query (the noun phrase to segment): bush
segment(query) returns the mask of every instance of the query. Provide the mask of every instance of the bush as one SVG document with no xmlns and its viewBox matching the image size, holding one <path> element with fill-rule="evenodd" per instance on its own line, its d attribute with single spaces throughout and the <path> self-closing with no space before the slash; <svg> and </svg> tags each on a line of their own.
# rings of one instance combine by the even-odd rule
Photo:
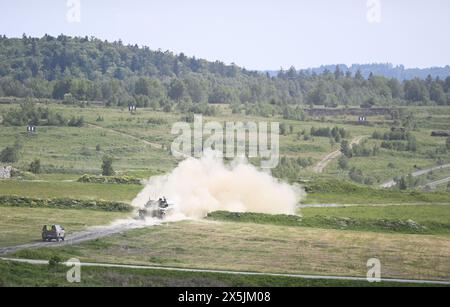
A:
<svg viewBox="0 0 450 307">
<path fill-rule="evenodd" d="M 113 162 L 112 157 L 108 156 L 104 156 L 103 158 L 102 167 L 102 175 L 105 176 L 110 176 L 114 175 L 114 171 L 112 165 Z"/>
<path fill-rule="evenodd" d="M 147 120 L 147 124 L 154 125 L 165 125 L 169 122 L 168 121 L 162 118 L 151 118 Z"/>
<path fill-rule="evenodd" d="M 396 177 L 395 181 L 397 185 L 400 190 L 406 190 L 408 187 L 407 182 L 405 178 L 405 177 L 401 176 L 403 177 L 397 178 Z"/>
<path fill-rule="evenodd" d="M 286 107 L 285 108 L 283 111 L 283 119 L 288 120 L 293 120 L 304 121 L 306 117 L 304 111 L 299 107 L 294 108 Z"/>
<path fill-rule="evenodd" d="M 341 156 L 338 162 L 339 166 L 340 169 L 344 170 L 348 169 L 349 160 L 348 159 L 346 156 Z"/>
<path fill-rule="evenodd" d="M 287 134 L 288 136 L 288 129 L 286 123 L 281 123 L 279 127 L 280 135 L 286 136 Z"/>
<path fill-rule="evenodd" d="M 352 147 L 352 156 L 359 157 L 366 157 L 371 156 L 374 152 L 374 150 L 366 147 L 362 144 L 354 144 Z"/>
<path fill-rule="evenodd" d="M 0 206 L 7 207 L 20 207 L 43 208 L 72 209 L 85 209 L 101 211 L 116 212 L 128 212 L 132 211 L 132 207 L 126 203 L 106 201 L 83 200 L 67 199 L 43 199 L 33 198 L 14 196 L 0 196 Z"/>
<path fill-rule="evenodd" d="M 48 265 L 50 270 L 58 271 L 58 268 L 62 261 L 62 259 L 58 256 L 54 256 L 49 259 L 49 265 Z"/>
<path fill-rule="evenodd" d="M 279 164 L 273 171 L 273 175 L 278 178 L 288 179 L 292 181 L 295 181 L 299 179 L 299 175 L 304 171 L 304 169 L 314 164 L 311 158 L 296 158 L 298 159 L 282 157 Z"/>
<path fill-rule="evenodd" d="M 48 109 L 49 108 L 36 107 L 36 104 L 30 101 L 26 101 L 21 104 L 19 109 L 12 109 L 7 112 L 4 116 L 3 121 L 4 124 L 10 126 L 24 126 L 29 124 L 33 125 L 50 126 L 64 126 L 67 124 L 67 120 L 59 113 L 56 113 Z"/>
<path fill-rule="evenodd" d="M 11 173 L 11 177 L 15 179 L 24 180 L 35 180 L 38 178 L 32 173 L 27 171 L 23 171 L 15 168 L 12 168 Z"/>
<path fill-rule="evenodd" d="M 352 149 L 348 141 L 346 140 L 342 140 L 341 145 L 341 151 L 344 156 L 348 158 L 351 158 L 353 153 L 352 150 Z"/>
<path fill-rule="evenodd" d="M 401 141 L 408 140 L 412 135 L 408 132 L 404 130 L 394 129 L 392 131 L 383 133 L 376 131 L 372 134 L 372 138 L 375 139 L 383 140 L 388 141 Z"/>
<path fill-rule="evenodd" d="M 78 179 L 78 182 L 85 183 L 89 183 L 120 184 L 132 184 L 139 185 L 141 184 L 140 179 L 132 177 L 126 176 L 116 177 L 102 176 L 98 176 L 84 175 Z"/>
<path fill-rule="evenodd" d="M 373 131 L 372 138 L 375 139 L 383 139 L 383 134 L 381 132 L 375 131 L 374 133 Z"/>
<path fill-rule="evenodd" d="M 69 120 L 68 125 L 70 127 L 83 127 L 84 125 L 84 117 L 80 116 L 82 117 L 73 117 Z"/>
<path fill-rule="evenodd" d="M 416 138 L 412 137 L 406 142 L 402 141 L 384 141 L 381 143 L 381 147 L 385 149 L 399 151 L 409 151 L 413 152 L 417 151 L 417 143 Z"/>
<path fill-rule="evenodd" d="M 327 229 L 340 229 L 378 232 L 426 234 L 444 231 L 446 234 L 450 230 L 450 226 L 445 224 L 435 223 L 428 223 L 420 224 L 412 220 L 390 219 L 380 219 L 354 218 L 331 216 L 323 216 L 319 215 L 302 217 L 293 215 L 273 215 L 257 213 L 244 213 L 217 211 L 208 214 L 207 219 L 218 221 L 227 221 L 247 223 L 266 224 L 296 227 L 307 227 Z"/>
<path fill-rule="evenodd" d="M 34 174 L 39 174 L 41 171 L 41 163 L 39 159 L 35 159 L 30 165 L 29 167 L 29 171 Z"/>
<path fill-rule="evenodd" d="M 195 117 L 194 113 L 187 113 L 189 114 L 182 115 L 180 119 L 183 122 L 189 123 L 193 123 L 195 118 Z"/>
<path fill-rule="evenodd" d="M 349 137 L 349 133 L 344 129 L 346 128 L 340 128 L 336 127 L 332 128 L 326 127 L 328 128 L 318 128 L 312 127 L 310 133 L 312 136 L 323 137 L 328 137 L 333 138 L 337 141 Z"/>
<path fill-rule="evenodd" d="M 1 151 L 0 156 L 0 161 L 4 163 L 15 163 L 19 161 L 19 146 L 9 146 L 7 147 Z"/>
<path fill-rule="evenodd" d="M 376 182 L 375 181 L 372 177 L 368 176 L 364 176 L 361 170 L 354 168 L 352 168 L 349 173 L 349 176 L 352 181 L 362 184 L 368 185 L 372 185 Z"/>
</svg>

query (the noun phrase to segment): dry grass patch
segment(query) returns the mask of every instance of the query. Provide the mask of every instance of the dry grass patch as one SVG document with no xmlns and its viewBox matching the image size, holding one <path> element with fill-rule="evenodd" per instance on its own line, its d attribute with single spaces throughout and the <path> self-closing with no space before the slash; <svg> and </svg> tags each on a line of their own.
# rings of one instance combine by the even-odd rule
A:
<svg viewBox="0 0 450 307">
<path fill-rule="evenodd" d="M 117 263 L 149 264 L 182 267 L 265 272 L 359 276 L 366 276 L 366 266 L 367 260 L 374 257 L 381 260 L 383 277 L 391 277 L 417 279 L 439 279 L 450 280 L 450 238 L 445 236 L 411 235 L 332 230 L 223 222 L 181 222 L 162 226 L 132 231 L 96 242 L 86 243 L 79 246 L 64 248 L 60 251 L 69 254 L 73 251 L 90 261 Z M 103 242 L 101 250 L 94 247 Z"/>
</svg>

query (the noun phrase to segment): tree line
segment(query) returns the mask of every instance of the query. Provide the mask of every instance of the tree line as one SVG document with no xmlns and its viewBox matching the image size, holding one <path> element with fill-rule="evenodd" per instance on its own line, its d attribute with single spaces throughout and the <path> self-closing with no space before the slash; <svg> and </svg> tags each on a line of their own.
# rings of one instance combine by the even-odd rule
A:
<svg viewBox="0 0 450 307">
<path fill-rule="evenodd" d="M 331 107 L 343 105 L 368 107 L 390 105 L 450 105 L 450 77 L 443 79 L 438 78 L 415 79 L 403 81 L 370 74 L 366 79 L 361 72 L 345 72 L 336 66 L 335 71 L 325 70 L 319 74 L 309 71 L 297 70 L 293 67 L 287 70 L 281 69 L 276 76 L 239 67 L 233 64 L 227 65 L 219 61 L 213 62 L 167 51 L 155 50 L 135 45 L 124 45 L 121 41 L 111 42 L 104 41 L 91 37 L 70 37 L 63 35 L 56 37 L 46 35 L 41 38 L 35 38 L 24 35 L 22 38 L 9 38 L 0 35 L 0 97 L 23 97 L 57 99 L 69 104 L 79 101 L 100 101 L 112 106 L 123 106 L 134 104 L 140 106 L 170 109 L 172 106 L 180 104 L 216 104 L 223 103 L 232 105 L 234 110 L 240 110 L 237 106 L 256 107 L 270 116 L 271 111 L 283 112 L 285 105 L 317 105 Z"/>
</svg>

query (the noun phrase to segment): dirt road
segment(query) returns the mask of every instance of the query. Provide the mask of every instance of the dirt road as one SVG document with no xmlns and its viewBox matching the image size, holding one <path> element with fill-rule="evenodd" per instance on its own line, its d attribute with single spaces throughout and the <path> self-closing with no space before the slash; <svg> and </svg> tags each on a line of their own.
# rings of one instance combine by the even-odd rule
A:
<svg viewBox="0 0 450 307">
<path fill-rule="evenodd" d="M 361 277 L 339 276 L 315 275 L 286 274 L 272 273 L 247 272 L 243 271 L 226 271 L 222 270 L 200 269 L 179 268 L 173 267 L 146 266 L 119 264 L 93 263 L 80 263 L 80 267 L 92 267 L 115 268 L 135 269 L 142 270 L 149 270 L 172 271 L 180 272 L 203 273 L 211 273 L 220 274 L 237 275 L 260 276 L 286 277 L 303 279 L 326 280 L 344 280 L 368 282 L 367 278 Z M 415 280 L 401 279 L 384 279 L 383 277 L 382 282 L 392 282 L 399 283 L 418 284 L 445 285 L 450 285 L 450 281 Z M 44 260 L 18 259 L 10 258 L 0 258 L 0 260 L 5 261 L 24 263 L 35 265 L 48 265 L 49 262 Z M 73 266 L 73 263 L 63 263 L 64 265 Z"/>
<path fill-rule="evenodd" d="M 416 177 L 427 174 L 431 172 L 447 168 L 450 168 L 450 164 L 439 165 L 441 166 L 432 167 L 427 169 L 421 170 L 416 171 L 412 173 L 411 174 L 412 177 Z M 390 188 L 396 185 L 396 183 L 394 180 L 390 180 L 390 181 L 384 183 L 379 187 L 384 188 Z"/>
<path fill-rule="evenodd" d="M 340 150 L 336 150 L 336 151 L 330 153 L 323 158 L 312 170 L 316 173 L 322 173 L 323 171 L 327 166 L 330 162 L 338 158 L 343 154 Z M 350 144 L 351 145 L 359 144 L 366 136 L 358 136 L 353 139 Z"/>
<path fill-rule="evenodd" d="M 151 225 L 148 223 L 144 223 L 140 221 L 129 219 L 131 220 L 127 220 L 119 221 L 109 226 L 105 226 L 93 227 L 87 230 L 80 232 L 67 236 L 65 242 L 39 242 L 9 247 L 0 248 L 0 255 L 5 255 L 17 252 L 18 251 L 26 249 L 33 249 L 45 247 L 60 247 L 62 246 L 76 244 L 88 241 L 94 240 L 130 230 L 135 229 L 146 227 Z M 153 225 L 157 225 L 156 221 Z"/>
<path fill-rule="evenodd" d="M 428 187 L 433 189 L 440 185 L 442 185 L 446 183 L 450 182 L 450 177 L 446 177 L 448 178 L 444 178 L 433 182 L 428 183 L 424 186 L 422 188 Z"/>
<path fill-rule="evenodd" d="M 112 133 L 120 135 L 124 137 L 132 139 L 138 141 L 142 142 L 144 144 L 156 149 L 161 149 L 163 148 L 161 144 L 150 142 L 146 140 L 129 134 L 116 130 L 108 128 L 103 127 L 98 125 L 92 124 L 91 123 L 87 125 L 89 126 L 98 129 L 104 130 L 109 132 Z"/>
</svg>

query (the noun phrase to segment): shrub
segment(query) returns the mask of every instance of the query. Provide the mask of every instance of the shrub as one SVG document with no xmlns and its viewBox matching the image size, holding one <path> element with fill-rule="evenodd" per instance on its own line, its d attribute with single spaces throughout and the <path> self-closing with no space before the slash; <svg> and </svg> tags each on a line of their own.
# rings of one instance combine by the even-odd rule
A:
<svg viewBox="0 0 450 307">
<path fill-rule="evenodd" d="M 104 156 L 101 168 L 102 168 L 102 175 L 105 176 L 110 176 L 114 175 L 114 171 L 112 165 L 113 162 L 112 157 L 108 156 Z"/>
<path fill-rule="evenodd" d="M 64 126 L 67 124 L 67 120 L 59 113 L 56 113 L 49 109 L 48 108 L 36 107 L 36 104 L 30 101 L 26 101 L 20 104 L 20 109 L 12 109 L 7 112 L 4 116 L 3 121 L 4 124 L 10 126 L 23 126 L 28 124 L 46 126 Z"/>
<path fill-rule="evenodd" d="M 68 199 L 43 199 L 33 198 L 14 196 L 0 196 L 0 206 L 7 207 L 20 207 L 43 208 L 72 209 L 85 209 L 101 211 L 118 212 L 128 212 L 132 211 L 132 207 L 126 203 L 107 201 L 82 200 Z"/>
<path fill-rule="evenodd" d="M 70 127 L 83 127 L 84 125 L 84 117 L 80 116 L 82 117 L 73 117 L 69 120 L 68 125 Z"/>
<path fill-rule="evenodd" d="M 92 156 L 93 154 L 91 150 L 89 148 L 85 146 L 84 146 L 81 148 L 80 155 L 87 157 Z"/>
<path fill-rule="evenodd" d="M 182 121 L 188 123 L 193 123 L 194 121 L 194 117 L 195 117 L 194 113 L 187 113 L 189 114 L 182 115 L 180 119 Z"/>
<path fill-rule="evenodd" d="M 55 255 L 49 259 L 49 263 L 48 265 L 49 269 L 54 271 L 58 271 L 59 265 L 61 264 L 62 260 L 60 257 Z"/>
<path fill-rule="evenodd" d="M 355 218 L 331 216 L 323 216 L 319 215 L 302 217 L 291 215 L 273 215 L 257 213 L 244 213 L 217 211 L 208 214 L 206 218 L 210 220 L 249 223 L 266 224 L 297 227 L 308 227 L 328 229 L 336 229 L 359 230 L 380 232 L 425 234 L 443 231 L 447 234 L 450 229 L 449 225 L 437 223 L 428 223 L 420 224 L 412 220 L 390 219 L 379 219 Z"/>
<path fill-rule="evenodd" d="M 29 171 L 34 174 L 39 174 L 41 171 L 41 163 L 39 159 L 34 159 L 36 160 L 32 161 L 29 167 Z"/>
<path fill-rule="evenodd" d="M 137 185 L 141 184 L 140 179 L 132 177 L 126 176 L 117 177 L 103 176 L 98 176 L 84 175 L 78 179 L 78 182 L 85 183 L 94 183 L 115 184 L 133 184 Z"/>
<path fill-rule="evenodd" d="M 362 171 L 358 169 L 354 168 L 352 168 L 349 173 L 349 176 L 351 180 L 359 183 L 363 183 L 364 181 L 364 179 Z"/>
<path fill-rule="evenodd" d="M 366 157 L 371 156 L 374 152 L 374 150 L 366 147 L 362 144 L 354 144 L 352 147 L 352 156 L 359 157 Z"/>
<path fill-rule="evenodd" d="M 352 168 L 349 173 L 349 176 L 352 181 L 362 184 L 368 185 L 372 185 L 376 182 L 375 181 L 372 177 L 368 176 L 364 176 L 364 175 L 360 169 Z"/>
<path fill-rule="evenodd" d="M 375 131 L 374 133 L 373 131 L 372 138 L 375 139 L 383 139 L 383 134 L 381 132 Z"/>
<path fill-rule="evenodd" d="M 341 150 L 342 154 L 348 158 L 351 158 L 352 156 L 352 149 L 348 141 L 346 140 L 342 140 L 341 145 Z"/>
<path fill-rule="evenodd" d="M 344 170 L 348 169 L 349 160 L 348 159 L 346 156 L 341 156 L 338 162 L 339 164 L 339 168 Z"/>
<path fill-rule="evenodd" d="M 310 133 L 312 136 L 323 137 L 331 137 L 335 139 L 342 139 L 347 138 L 349 137 L 349 133 L 344 129 L 346 128 L 340 128 L 336 127 L 332 128 L 326 127 L 328 128 L 318 128 L 312 127 Z"/>
<path fill-rule="evenodd" d="M 394 163 L 390 162 L 389 162 L 387 166 L 388 168 L 392 169 L 396 168 L 396 165 Z"/>
<path fill-rule="evenodd" d="M 397 179 L 396 178 L 397 185 L 400 190 L 406 190 L 408 188 L 406 179 L 404 178 L 406 177 L 401 177 Z"/>
<path fill-rule="evenodd" d="M 167 120 L 166 120 L 162 118 L 150 118 L 147 120 L 147 124 L 154 125 L 164 125 L 168 123 Z"/>
<path fill-rule="evenodd" d="M 7 147 L 0 152 L 0 161 L 6 163 L 15 163 L 19 161 L 19 153 L 20 147 L 17 143 L 16 145 Z"/>
<path fill-rule="evenodd" d="M 280 130 L 280 135 L 283 135 L 284 136 L 288 135 L 288 129 L 286 124 L 285 123 L 281 123 L 279 128 Z"/>
<path fill-rule="evenodd" d="M 298 179 L 303 170 L 313 164 L 312 158 L 296 158 L 298 159 L 282 157 L 279 164 L 273 171 L 273 175 L 278 178 L 282 178 L 287 179 L 294 181 Z"/>
<path fill-rule="evenodd" d="M 416 138 L 412 136 L 408 138 L 407 142 L 401 141 L 384 141 L 381 143 L 381 147 L 385 149 L 393 150 L 398 151 L 409 151 L 413 152 L 417 151 L 417 143 Z"/>
</svg>

